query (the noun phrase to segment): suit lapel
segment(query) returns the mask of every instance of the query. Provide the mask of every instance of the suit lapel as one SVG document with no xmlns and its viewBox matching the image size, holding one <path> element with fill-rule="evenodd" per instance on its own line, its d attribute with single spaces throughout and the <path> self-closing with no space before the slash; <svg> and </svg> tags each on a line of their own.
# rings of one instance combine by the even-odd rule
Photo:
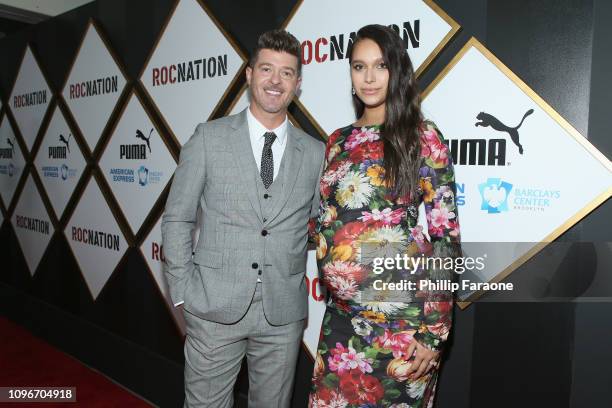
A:
<svg viewBox="0 0 612 408">
<path fill-rule="evenodd" d="M 304 148 L 298 137 L 295 133 L 293 126 L 289 123 L 287 130 L 287 145 L 283 156 L 281 165 L 285 165 L 284 173 L 282 177 L 282 182 L 281 195 L 280 199 L 276 201 L 274 206 L 270 213 L 268 223 L 272 221 L 278 216 L 290 197 L 297 180 L 304 153 Z"/>
<path fill-rule="evenodd" d="M 232 149 L 235 162 L 239 169 L 239 176 L 245 188 L 248 197 L 254 210 L 257 214 L 260 220 L 263 218 L 260 202 L 257 195 L 257 188 L 256 183 L 259 181 L 255 178 L 259 174 L 253 154 L 249 133 L 248 122 L 246 116 L 246 109 L 243 112 L 239 114 L 233 126 L 235 130 L 229 135 L 229 139 Z"/>
</svg>

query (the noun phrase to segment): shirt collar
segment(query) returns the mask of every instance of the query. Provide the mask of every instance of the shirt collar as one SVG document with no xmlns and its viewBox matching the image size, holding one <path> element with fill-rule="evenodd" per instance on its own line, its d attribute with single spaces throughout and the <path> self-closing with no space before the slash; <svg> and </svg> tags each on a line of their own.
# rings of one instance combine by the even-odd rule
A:
<svg viewBox="0 0 612 408">
<path fill-rule="evenodd" d="M 281 145 L 284 144 L 287 136 L 288 120 L 286 115 L 284 120 L 281 125 L 274 129 L 270 130 L 265 127 L 252 113 L 249 106 L 246 110 L 247 110 L 247 118 L 250 136 L 251 140 L 256 140 L 263 139 L 266 132 L 275 132 L 278 141 Z"/>
</svg>

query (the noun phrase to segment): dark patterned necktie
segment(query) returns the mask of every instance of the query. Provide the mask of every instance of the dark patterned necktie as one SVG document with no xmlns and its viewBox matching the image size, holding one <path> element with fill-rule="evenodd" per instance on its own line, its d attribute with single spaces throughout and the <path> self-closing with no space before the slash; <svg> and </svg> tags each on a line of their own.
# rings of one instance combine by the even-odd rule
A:
<svg viewBox="0 0 612 408">
<path fill-rule="evenodd" d="M 274 172 L 274 165 L 273 160 L 272 145 L 276 138 L 275 132 L 266 132 L 264 135 L 265 139 L 265 143 L 262 152 L 260 172 L 261 177 L 264 185 L 266 189 L 272 184 Z"/>
</svg>

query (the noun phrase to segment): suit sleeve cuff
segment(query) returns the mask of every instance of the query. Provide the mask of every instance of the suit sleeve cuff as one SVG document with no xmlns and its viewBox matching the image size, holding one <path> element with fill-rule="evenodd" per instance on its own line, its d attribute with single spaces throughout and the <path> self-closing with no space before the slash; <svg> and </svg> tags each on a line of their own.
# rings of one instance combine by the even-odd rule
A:
<svg viewBox="0 0 612 408">
<path fill-rule="evenodd" d="M 180 301 L 176 303 L 174 303 L 174 307 L 177 307 L 185 303 L 183 302 L 185 301 Z"/>
</svg>

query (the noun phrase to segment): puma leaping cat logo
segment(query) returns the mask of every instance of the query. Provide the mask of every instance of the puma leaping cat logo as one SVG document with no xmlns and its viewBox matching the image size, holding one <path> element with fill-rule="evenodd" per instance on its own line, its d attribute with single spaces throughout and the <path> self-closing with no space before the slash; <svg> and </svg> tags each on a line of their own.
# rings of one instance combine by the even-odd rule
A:
<svg viewBox="0 0 612 408">
<path fill-rule="evenodd" d="M 70 153 L 69 143 L 71 136 L 71 134 L 69 134 L 68 139 L 64 138 L 64 137 L 61 133 L 59 136 L 59 141 L 65 144 L 67 148 L 68 153 Z"/>
<path fill-rule="evenodd" d="M 136 131 L 136 138 L 138 138 L 144 140 L 146 143 L 150 153 L 151 153 L 150 142 L 150 138 L 153 131 L 153 129 L 152 127 L 150 131 L 148 137 L 145 137 L 143 133 L 138 128 Z"/>
<path fill-rule="evenodd" d="M 14 154 L 14 145 L 12 141 L 11 142 L 10 138 L 7 138 L 7 143 L 10 147 Z"/>
<path fill-rule="evenodd" d="M 498 119 L 492 115 L 484 112 L 480 112 L 477 116 L 477 119 L 481 121 L 475 123 L 475 127 L 481 126 L 486 127 L 491 126 L 495 131 L 506 132 L 509 134 L 511 139 L 518 148 L 520 154 L 523 154 L 523 148 L 519 140 L 519 135 L 518 130 L 527 116 L 531 115 L 534 111 L 533 109 L 529 109 L 524 115 L 519 124 L 515 127 L 510 127 L 504 124 Z"/>
</svg>

